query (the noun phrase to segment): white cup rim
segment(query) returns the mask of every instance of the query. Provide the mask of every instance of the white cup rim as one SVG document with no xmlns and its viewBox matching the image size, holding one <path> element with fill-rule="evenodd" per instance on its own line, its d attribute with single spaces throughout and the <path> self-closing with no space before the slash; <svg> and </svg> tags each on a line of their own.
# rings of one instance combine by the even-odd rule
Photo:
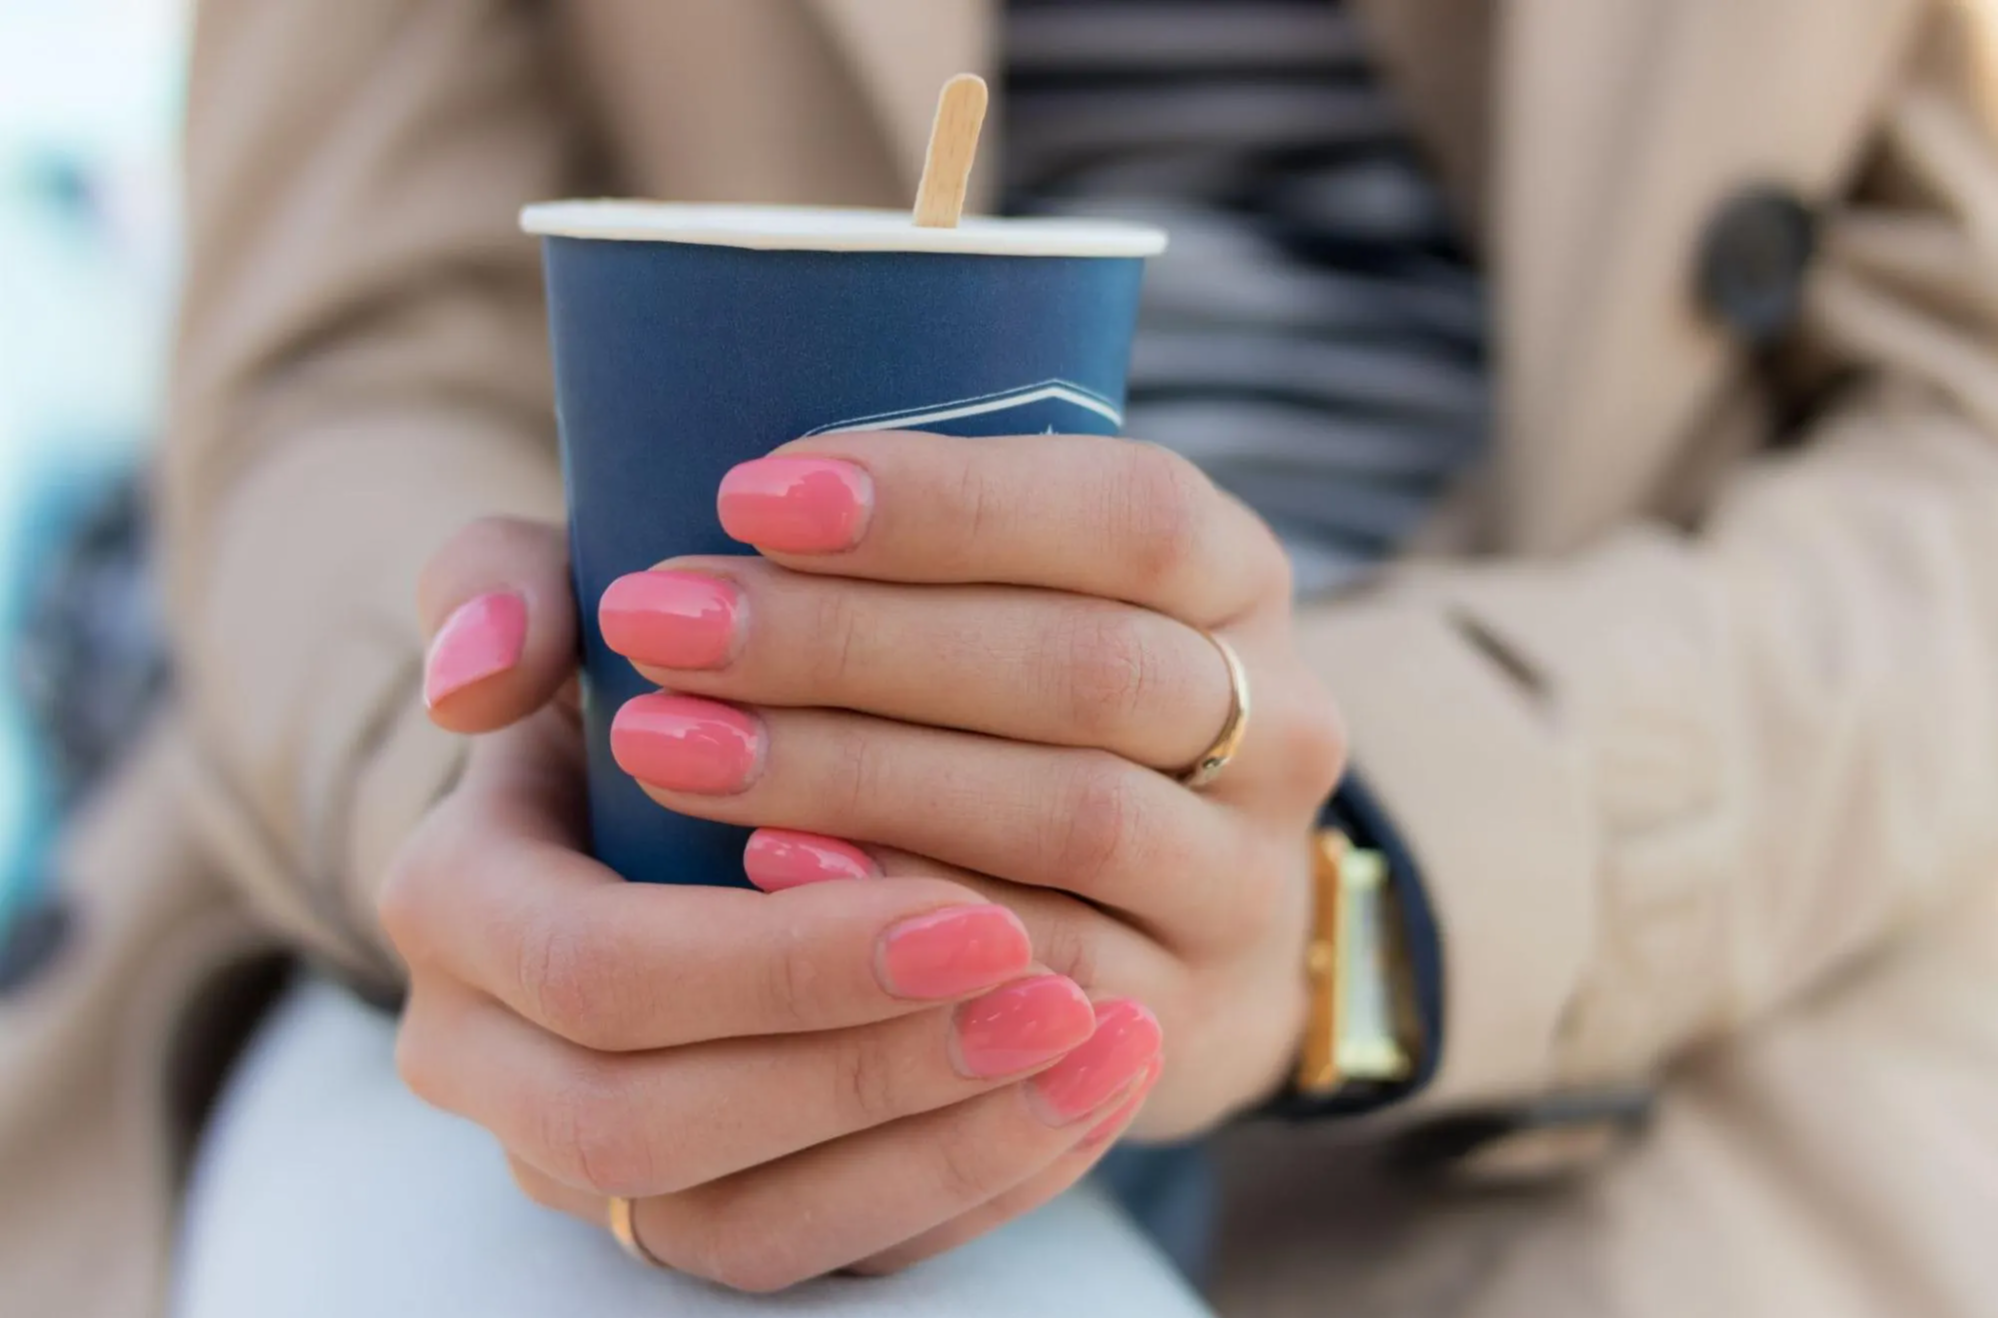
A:
<svg viewBox="0 0 1999 1318">
<path fill-rule="evenodd" d="M 1150 225 L 1103 219 L 1054 217 L 966 217 L 955 229 L 916 227 L 909 212 L 861 208 L 684 204 L 607 198 L 554 201 L 526 206 L 520 213 L 521 229 L 535 235 L 619 241 L 661 241 L 767 250 L 907 252 L 1050 257 L 1147 257 L 1165 250 L 1166 232 Z"/>
</svg>

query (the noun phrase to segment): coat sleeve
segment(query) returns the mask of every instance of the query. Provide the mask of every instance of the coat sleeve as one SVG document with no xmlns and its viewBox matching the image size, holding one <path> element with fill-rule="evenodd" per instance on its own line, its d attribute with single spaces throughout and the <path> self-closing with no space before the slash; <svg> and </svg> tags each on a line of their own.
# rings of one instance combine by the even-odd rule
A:
<svg viewBox="0 0 1999 1318">
<path fill-rule="evenodd" d="M 1694 527 L 1637 523 L 1564 560 L 1409 567 L 1363 598 L 1308 612 L 1303 642 L 1348 714 L 1355 759 L 1415 853 L 1443 932 L 1447 1033 L 1439 1074 L 1420 1107 L 1484 1104 L 1645 1081 L 1687 1048 L 1752 1024 L 1954 900 L 1962 883 L 1993 883 L 1995 767 L 1995 519 L 1992 151 L 1982 132 L 1947 104 L 1918 91 L 1894 115 L 1889 142 L 1925 204 L 1851 210 L 1835 221 L 1808 300 L 1810 338 L 1860 371 L 1862 381 L 1793 448 L 1744 464 Z"/>
<path fill-rule="evenodd" d="M 226 868 L 292 936 L 354 973 L 390 985 L 397 971 L 374 926 L 371 888 L 390 850 L 455 773 L 460 747 L 422 717 L 413 588 L 420 563 L 455 528 L 481 514 L 558 515 L 559 491 L 536 250 L 515 228 L 519 205 L 568 188 L 575 120 L 556 89 L 538 7 L 501 0 L 203 0 L 196 17 L 185 152 L 187 267 L 160 490 L 167 583 L 180 693 L 200 751 L 188 778 L 188 809 Z"/>
</svg>

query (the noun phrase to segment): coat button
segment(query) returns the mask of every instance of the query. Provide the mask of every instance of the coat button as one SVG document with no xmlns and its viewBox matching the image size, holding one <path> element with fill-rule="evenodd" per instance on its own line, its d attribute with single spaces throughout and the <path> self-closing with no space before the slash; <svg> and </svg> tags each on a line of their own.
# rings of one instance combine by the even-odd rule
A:
<svg viewBox="0 0 1999 1318">
<path fill-rule="evenodd" d="M 28 987 L 54 966 L 75 932 L 76 920 L 71 906 L 58 895 L 50 894 L 18 909 L 0 933 L 0 998 Z"/>
<path fill-rule="evenodd" d="M 1817 245 L 1817 216 L 1794 192 L 1777 185 L 1756 185 L 1739 192 L 1722 205 L 1708 221 L 1701 240 L 1698 269 L 1698 292 L 1706 309 L 1749 347 L 1768 347 L 1784 337 L 1799 317 L 1805 276 Z"/>
</svg>

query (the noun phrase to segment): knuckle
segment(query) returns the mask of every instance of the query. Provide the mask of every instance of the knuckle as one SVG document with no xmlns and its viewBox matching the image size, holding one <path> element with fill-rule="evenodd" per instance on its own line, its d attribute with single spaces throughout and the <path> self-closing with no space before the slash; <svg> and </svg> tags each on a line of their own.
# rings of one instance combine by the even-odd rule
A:
<svg viewBox="0 0 1999 1318">
<path fill-rule="evenodd" d="M 847 725 L 843 730 L 833 755 L 833 771 L 826 786 L 827 795 L 836 808 L 833 817 L 862 820 L 880 817 L 885 804 L 896 800 L 893 790 L 895 769 L 885 751 L 884 743 L 862 725 Z"/>
<path fill-rule="evenodd" d="M 1061 641 L 1054 651 L 1064 662 L 1057 684 L 1061 693 L 1058 702 L 1071 728 L 1092 741 L 1131 725 L 1141 716 L 1149 694 L 1157 686 L 1156 659 L 1136 619 L 1126 609 L 1084 607 L 1074 609 L 1064 626 Z"/>
<path fill-rule="evenodd" d="M 1269 600 L 1283 601 L 1287 607 L 1293 597 L 1295 580 L 1294 564 L 1274 529 L 1252 508 L 1233 492 L 1212 486 L 1214 498 L 1240 512 L 1240 523 L 1248 533 L 1244 551 L 1249 584 L 1253 587 L 1257 602 Z"/>
<path fill-rule="evenodd" d="M 407 964 L 417 964 L 428 959 L 437 942 L 432 926 L 436 911 L 449 908 L 451 904 L 437 889 L 448 882 L 453 872 L 454 832 L 448 803 L 434 811 L 401 846 L 384 875 L 376 895 L 376 915 L 384 934 Z"/>
<path fill-rule="evenodd" d="M 768 1032 L 779 1033 L 811 1029 L 815 1019 L 813 1005 L 822 994 L 818 946 L 801 929 L 787 926 L 783 933 L 769 944 L 763 960 L 764 974 L 752 978 L 758 985 L 758 1015 Z"/>
<path fill-rule="evenodd" d="M 804 594 L 809 598 L 810 634 L 813 639 L 805 660 L 806 678 L 818 688 L 836 692 L 847 690 L 857 670 L 856 660 L 864 655 L 865 633 L 853 593 L 841 584 L 814 582 Z"/>
<path fill-rule="evenodd" d="M 1007 519 L 1003 486 L 987 463 L 967 460 L 959 469 L 952 498 L 963 533 L 957 539 L 966 554 L 974 554 L 993 537 L 1004 533 Z"/>
<path fill-rule="evenodd" d="M 1261 518 L 1250 514 L 1258 530 L 1252 560 L 1254 581 L 1261 585 L 1261 597 L 1284 602 L 1287 606 L 1294 596 L 1296 588 L 1295 568 L 1291 557 L 1275 533 Z"/>
<path fill-rule="evenodd" d="M 988 1142 L 960 1136 L 941 1140 L 935 1145 L 932 1161 L 932 1174 L 947 1203 L 966 1206 L 984 1203 L 1006 1187 L 998 1165 L 1002 1160 L 995 1157 Z"/>
<path fill-rule="evenodd" d="M 413 964 L 424 959 L 428 949 L 428 940 L 425 936 L 420 888 L 423 882 L 423 869 L 407 845 L 384 875 L 376 895 L 376 916 L 384 935 L 406 964 Z"/>
<path fill-rule="evenodd" d="M 903 1116 L 905 1106 L 900 1100 L 896 1059 L 889 1055 L 890 1043 L 881 1031 L 859 1030 L 841 1039 L 831 1053 L 832 1110 L 841 1114 L 851 1129 L 870 1129 Z"/>
<path fill-rule="evenodd" d="M 1316 802 L 1329 794 L 1346 768 L 1348 739 L 1344 721 L 1336 702 L 1309 678 L 1305 697 L 1281 726 L 1279 751 L 1283 774 Z"/>
<path fill-rule="evenodd" d="M 1123 531 L 1121 550 L 1143 589 L 1154 590 L 1178 579 L 1198 557 L 1208 498 L 1212 497 L 1212 487 L 1196 466 L 1169 450 L 1149 445 L 1132 445 L 1125 464 L 1114 523 Z"/>
<path fill-rule="evenodd" d="M 1061 816 L 1047 834 L 1052 840 L 1051 867 L 1064 882 L 1073 882 L 1078 890 L 1088 894 L 1099 881 L 1120 868 L 1143 828 L 1141 797 L 1130 765 L 1106 752 L 1085 752 L 1077 757 L 1058 798 Z"/>
<path fill-rule="evenodd" d="M 545 916 L 525 923 L 518 936 L 519 951 L 517 975 L 522 996 L 536 1019 L 562 1037 L 588 1048 L 615 1049 L 625 1046 L 626 1032 L 614 968 L 618 956 L 602 932 L 591 921 L 574 914 Z"/>
<path fill-rule="evenodd" d="M 772 1230 L 733 1195 L 710 1193 L 718 1187 L 707 1187 L 692 1200 L 675 1204 L 676 1211 L 655 1215 L 674 1219 L 660 1228 L 664 1239 L 650 1245 L 657 1256 L 670 1261 L 678 1270 L 696 1275 L 725 1288 L 749 1294 L 769 1294 L 803 1282 L 816 1274 L 804 1258 L 798 1233 Z"/>
<path fill-rule="evenodd" d="M 535 1122 L 535 1140 L 549 1166 L 559 1169 L 561 1177 L 598 1195 L 636 1197 L 653 1192 L 662 1182 L 646 1129 L 637 1119 L 621 1079 L 614 1072 L 586 1063 L 571 1067 L 567 1074 L 552 1080 L 548 1092 L 541 1096 Z"/>
<path fill-rule="evenodd" d="M 1072 915 L 1080 918 L 1062 918 L 1049 921 L 1036 929 L 1036 949 L 1048 970 L 1069 978 L 1087 993 L 1098 987 L 1102 978 L 1102 947 L 1088 927 L 1090 921 L 1082 917 L 1088 914 L 1088 908 L 1071 899 Z"/>
</svg>

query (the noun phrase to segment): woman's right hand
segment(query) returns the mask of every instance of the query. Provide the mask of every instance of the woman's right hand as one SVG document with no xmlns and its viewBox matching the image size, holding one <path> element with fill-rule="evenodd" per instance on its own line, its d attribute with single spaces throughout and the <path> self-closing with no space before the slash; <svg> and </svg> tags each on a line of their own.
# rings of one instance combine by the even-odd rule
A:
<svg viewBox="0 0 1999 1318">
<path fill-rule="evenodd" d="M 603 1224 L 609 1195 L 640 1200 L 633 1220 L 644 1247 L 666 1265 L 743 1290 L 772 1290 L 839 1268 L 901 1266 L 1023 1213 L 1075 1182 L 1125 1124 L 1157 1070 L 1158 1024 L 1129 999 L 1090 1003 L 1075 982 L 1039 969 L 1019 918 L 965 886 L 927 877 L 812 884 L 784 891 L 629 885 L 582 853 L 581 739 L 570 691 L 573 619 L 559 533 L 547 527 L 489 521 L 454 539 L 426 572 L 420 605 L 435 643 L 426 694 L 438 723 L 479 737 L 463 777 L 407 844 L 381 895 L 381 921 L 410 969 L 397 1060 L 408 1085 L 429 1102 L 477 1121 L 501 1140 L 523 1189 L 540 1202 Z"/>
</svg>

